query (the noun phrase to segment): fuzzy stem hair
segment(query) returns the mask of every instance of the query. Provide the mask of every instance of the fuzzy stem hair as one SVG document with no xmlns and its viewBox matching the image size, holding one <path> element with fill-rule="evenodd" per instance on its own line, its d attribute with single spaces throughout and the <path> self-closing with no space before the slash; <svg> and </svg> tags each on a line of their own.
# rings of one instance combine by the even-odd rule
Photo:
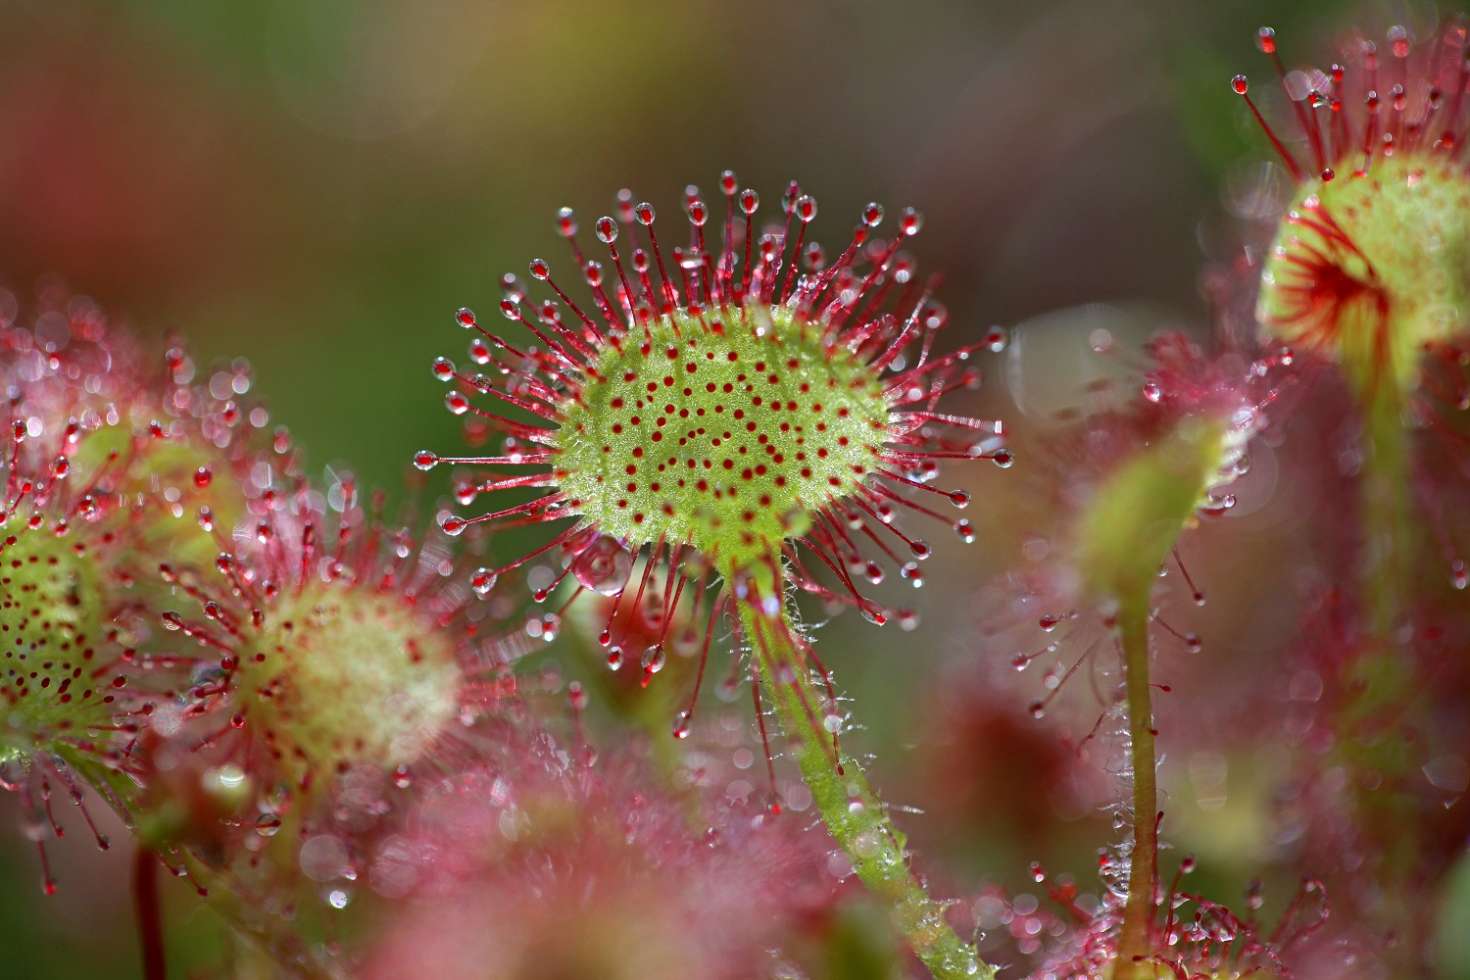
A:
<svg viewBox="0 0 1470 980">
<path fill-rule="evenodd" d="M 1133 817 L 1128 892 L 1120 934 L 1116 980 L 1130 980 L 1135 976 L 1153 978 L 1152 968 L 1146 964 L 1152 947 L 1150 936 L 1154 909 L 1154 896 L 1157 867 L 1157 796 L 1155 739 L 1151 704 L 1148 621 L 1149 603 L 1147 592 L 1122 602 L 1119 612 L 1119 633 L 1123 654 L 1129 735 Z"/>
<path fill-rule="evenodd" d="M 855 871 L 870 891 L 887 905 L 894 921 L 916 955 L 938 980 L 992 980 L 996 970 L 981 960 L 974 947 L 962 941 L 946 921 L 944 905 L 930 897 L 910 869 L 904 835 L 891 823 L 885 806 L 854 759 L 834 747 L 832 740 L 813 721 L 811 707 L 825 700 L 811 680 L 803 655 L 792 639 L 798 627 L 784 609 L 778 618 L 767 618 L 753 604 L 742 604 L 741 623 L 759 672 L 760 682 L 782 727 L 824 825 L 851 860 Z"/>
</svg>

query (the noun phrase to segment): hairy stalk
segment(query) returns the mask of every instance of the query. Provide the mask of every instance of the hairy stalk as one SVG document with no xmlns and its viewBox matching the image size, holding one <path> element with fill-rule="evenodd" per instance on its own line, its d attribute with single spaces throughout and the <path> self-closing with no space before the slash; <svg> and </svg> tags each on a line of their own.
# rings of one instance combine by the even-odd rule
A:
<svg viewBox="0 0 1470 980">
<path fill-rule="evenodd" d="M 1149 670 L 1148 599 L 1146 594 L 1123 601 L 1119 613 L 1120 639 L 1124 656 L 1126 697 L 1130 743 L 1130 764 L 1132 769 L 1133 837 L 1130 858 L 1129 888 L 1119 942 L 1117 980 L 1134 977 L 1154 977 L 1152 970 L 1144 966 L 1151 950 L 1151 932 L 1157 864 L 1157 804 L 1156 765 Z"/>
<path fill-rule="evenodd" d="M 1402 403 L 1397 389 L 1385 383 L 1370 385 L 1358 395 L 1363 412 L 1367 447 L 1362 488 L 1362 530 L 1366 554 L 1361 585 L 1369 614 L 1368 625 L 1374 637 L 1388 641 L 1405 613 L 1416 542 L 1411 493 L 1408 435 L 1401 420 Z"/>
<path fill-rule="evenodd" d="M 1361 487 L 1360 514 L 1363 554 L 1357 586 L 1363 607 L 1366 647 L 1350 669 L 1351 694 L 1340 719 L 1338 751 L 1353 771 L 1382 773 L 1396 780 L 1412 769 L 1413 750 L 1397 726 L 1385 728 L 1382 719 L 1411 715 L 1416 697 L 1414 669 L 1403 648 L 1403 628 L 1409 616 L 1417 562 L 1427 544 L 1412 498 L 1409 435 L 1402 422 L 1402 400 L 1397 387 L 1370 383 L 1357 391 L 1364 420 L 1366 451 Z M 1409 887 L 1417 844 L 1413 831 L 1403 832 L 1414 821 L 1414 804 L 1404 793 L 1375 791 L 1365 782 L 1356 784 L 1359 815 L 1384 843 L 1378 874 L 1380 884 L 1396 890 Z M 1419 927 L 1412 916 L 1389 908 L 1389 917 L 1408 933 Z"/>
<path fill-rule="evenodd" d="M 148 846 L 138 845 L 135 851 L 132 873 L 136 923 L 138 931 L 143 963 L 144 980 L 165 980 L 167 974 L 161 901 L 159 893 L 158 874 L 159 863 L 156 853 Z"/>
<path fill-rule="evenodd" d="M 1182 420 L 1167 434 L 1117 468 L 1098 488 L 1079 525 L 1079 564 L 1091 598 L 1115 607 L 1124 669 L 1134 818 L 1129 884 L 1113 980 L 1154 980 L 1152 924 L 1157 868 L 1157 810 L 1155 738 L 1150 691 L 1149 624 L 1154 586 L 1161 568 L 1230 459 L 1231 430 L 1218 419 L 1203 415 Z"/>
<path fill-rule="evenodd" d="M 761 684 L 795 753 L 799 768 L 825 826 L 849 857 L 861 881 L 890 908 L 894 921 L 915 953 L 938 980 L 995 977 L 995 969 L 982 961 L 973 947 L 963 942 L 945 920 L 944 906 L 930 897 L 909 868 L 904 837 L 890 821 L 885 808 L 854 759 L 844 754 L 834 757 L 833 739 L 820 725 L 825 698 L 813 684 L 803 657 L 791 640 L 795 626 L 783 611 L 779 627 L 748 604 L 742 604 L 741 623 L 760 673 Z"/>
<path fill-rule="evenodd" d="M 1425 545 L 1411 498 L 1408 435 L 1400 418 L 1401 401 L 1396 390 L 1383 385 L 1361 389 L 1359 395 L 1364 417 L 1366 452 L 1361 490 L 1361 532 L 1364 555 L 1357 584 L 1365 611 L 1364 627 L 1369 643 L 1365 654 L 1354 667 L 1360 692 L 1350 703 L 1347 721 L 1354 726 L 1364 724 L 1410 697 L 1411 683 L 1400 648 L 1400 630 L 1408 614 L 1416 560 Z M 1391 756 L 1378 761 L 1391 766 Z"/>
</svg>

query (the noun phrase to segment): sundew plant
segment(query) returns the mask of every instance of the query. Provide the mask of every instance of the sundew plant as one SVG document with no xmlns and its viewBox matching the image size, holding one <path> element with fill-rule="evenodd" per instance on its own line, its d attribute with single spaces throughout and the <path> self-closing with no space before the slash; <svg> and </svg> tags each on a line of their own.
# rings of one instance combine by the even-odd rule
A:
<svg viewBox="0 0 1470 980">
<path fill-rule="evenodd" d="M 1224 12 L 1188 13 L 1190 38 L 1087 10 L 852 12 L 855 50 L 894 49 L 902 87 L 811 43 L 832 28 L 804 11 L 750 10 L 779 34 L 766 48 L 737 29 L 702 61 L 718 12 L 684 10 L 651 24 L 449 5 L 441 12 L 282 7 L 256 24 L 171 10 L 8 13 L 19 38 L 0 111 L 16 152 L 0 153 L 10 264 L 0 296 L 0 786 L 16 831 L 6 847 L 6 976 L 718 980 L 1328 980 L 1470 977 L 1470 160 L 1470 18 L 1418 5 L 1238 29 Z M 143 55 L 163 22 L 213 81 L 195 92 Z M 212 168 L 233 186 L 227 209 L 187 174 Z M 116 34 L 112 54 L 76 60 L 98 31 Z M 279 299 L 319 305 L 282 319 Z"/>
</svg>

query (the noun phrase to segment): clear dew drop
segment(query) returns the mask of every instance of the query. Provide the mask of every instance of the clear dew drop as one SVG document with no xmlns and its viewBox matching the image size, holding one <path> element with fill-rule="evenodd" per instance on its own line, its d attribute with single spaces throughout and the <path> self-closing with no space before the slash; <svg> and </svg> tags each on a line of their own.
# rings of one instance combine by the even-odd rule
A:
<svg viewBox="0 0 1470 980">
<path fill-rule="evenodd" d="M 563 206 L 558 210 L 556 221 L 558 233 L 564 237 L 571 237 L 577 232 L 577 225 L 573 208 Z"/>
<path fill-rule="evenodd" d="M 476 594 L 483 597 L 489 594 L 497 583 L 498 575 L 494 570 L 484 567 L 479 567 L 471 576 L 471 587 Z"/>
<path fill-rule="evenodd" d="M 1451 562 L 1451 583 L 1456 590 L 1465 590 L 1470 584 L 1470 570 L 1463 559 L 1456 559 Z"/>
<path fill-rule="evenodd" d="M 641 658 L 641 666 L 646 673 L 653 674 L 660 672 L 666 663 L 666 653 L 662 644 L 655 644 L 646 648 Z"/>
<path fill-rule="evenodd" d="M 572 572 L 579 584 L 602 595 L 613 596 L 621 590 L 629 575 L 633 564 L 633 556 L 614 539 L 607 536 L 600 536 L 573 559 Z"/>
</svg>

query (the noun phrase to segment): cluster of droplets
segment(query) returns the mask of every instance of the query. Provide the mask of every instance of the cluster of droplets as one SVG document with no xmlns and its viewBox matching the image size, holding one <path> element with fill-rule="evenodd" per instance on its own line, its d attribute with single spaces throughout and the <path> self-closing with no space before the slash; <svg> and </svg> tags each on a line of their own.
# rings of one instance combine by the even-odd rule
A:
<svg viewBox="0 0 1470 980">
<path fill-rule="evenodd" d="M 1324 927 L 1328 917 L 1325 891 L 1320 881 L 1304 878 L 1278 920 L 1269 926 L 1258 919 L 1264 904 L 1264 889 L 1258 880 L 1248 886 L 1240 912 L 1184 888 L 1197 866 L 1194 856 L 1181 858 L 1166 888 L 1155 888 L 1150 934 L 1151 950 L 1139 965 L 1153 967 L 1158 976 L 1197 977 L 1290 977 L 1287 963 Z M 1110 883 L 1100 900 L 1080 893 L 1075 883 L 1065 876 L 1054 878 L 1037 862 L 1030 869 L 1031 880 L 1045 890 L 1069 928 L 1041 928 L 1055 918 L 1039 912 L 1040 925 L 1029 927 L 1049 940 L 1042 955 L 1042 965 L 1030 975 L 1040 980 L 1090 980 L 1120 969 L 1117 944 L 1124 892 Z M 1118 856 L 1103 850 L 1098 862 L 1104 882 L 1117 875 Z M 1319 949 L 1314 956 L 1325 964 L 1326 957 Z"/>
<path fill-rule="evenodd" d="M 1398 24 L 1387 29 L 1387 60 L 1376 42 L 1362 36 L 1349 42 L 1347 64 L 1334 62 L 1326 69 L 1287 69 L 1278 51 L 1276 31 L 1263 25 L 1257 33 L 1257 48 L 1269 57 L 1292 110 L 1298 138 L 1307 144 L 1308 165 L 1303 165 L 1263 115 L 1251 95 L 1247 75 L 1237 74 L 1230 81 L 1232 91 L 1241 96 L 1293 178 L 1304 181 L 1311 173 L 1327 183 L 1344 171 L 1356 177 L 1367 174 L 1375 160 L 1419 152 L 1456 156 L 1464 135 L 1464 97 L 1470 78 L 1470 60 L 1465 23 L 1449 20 L 1426 41 L 1416 44 L 1405 26 Z"/>
</svg>

